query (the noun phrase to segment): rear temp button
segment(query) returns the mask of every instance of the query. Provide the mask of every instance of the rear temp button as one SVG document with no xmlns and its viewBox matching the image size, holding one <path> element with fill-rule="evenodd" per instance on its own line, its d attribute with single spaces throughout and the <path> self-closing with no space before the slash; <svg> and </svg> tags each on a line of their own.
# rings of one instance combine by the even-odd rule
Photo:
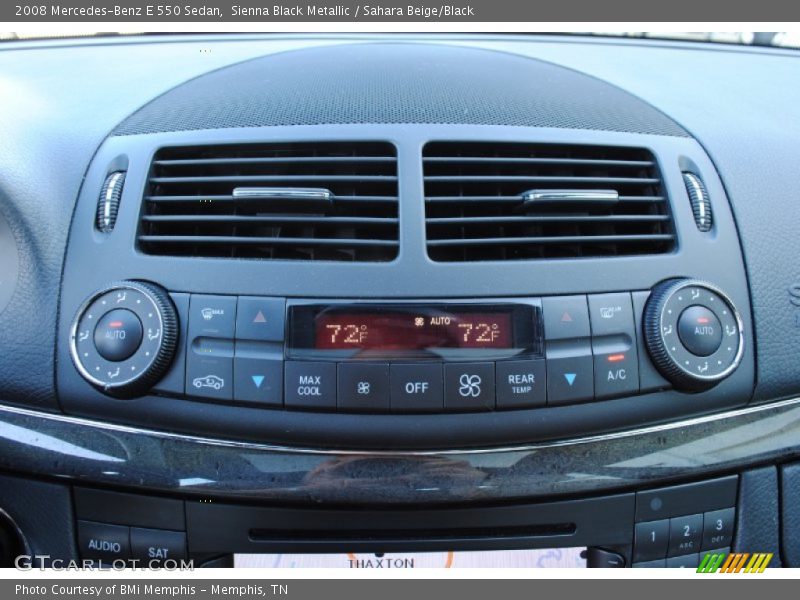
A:
<svg viewBox="0 0 800 600">
<path fill-rule="evenodd" d="M 546 406 L 546 366 L 544 360 L 525 360 L 521 361 L 497 361 L 496 366 L 496 399 L 498 408 L 515 408 L 539 406 Z"/>
<path fill-rule="evenodd" d="M 132 311 L 125 309 L 115 309 L 105 314 L 98 322 L 94 332 L 94 342 L 98 353 L 107 360 L 117 362 L 130 358 L 138 349 L 142 341 L 143 333 L 142 325 L 139 319 Z"/>
</svg>

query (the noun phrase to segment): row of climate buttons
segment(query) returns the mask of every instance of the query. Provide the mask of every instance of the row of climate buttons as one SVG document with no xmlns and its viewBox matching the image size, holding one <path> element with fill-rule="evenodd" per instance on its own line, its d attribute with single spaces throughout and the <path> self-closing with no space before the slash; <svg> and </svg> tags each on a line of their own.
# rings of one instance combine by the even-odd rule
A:
<svg viewBox="0 0 800 600">
<path fill-rule="evenodd" d="M 541 299 L 545 340 L 544 357 L 523 357 L 493 362 L 421 362 L 410 364 L 367 362 L 284 361 L 285 298 L 171 294 L 182 320 L 182 347 L 170 373 L 155 387 L 157 391 L 221 401 L 232 401 L 270 407 L 373 412 L 422 412 L 486 410 L 554 406 L 619 397 L 670 387 L 650 363 L 640 335 L 640 317 L 649 292 L 620 293 L 547 297 Z"/>
</svg>

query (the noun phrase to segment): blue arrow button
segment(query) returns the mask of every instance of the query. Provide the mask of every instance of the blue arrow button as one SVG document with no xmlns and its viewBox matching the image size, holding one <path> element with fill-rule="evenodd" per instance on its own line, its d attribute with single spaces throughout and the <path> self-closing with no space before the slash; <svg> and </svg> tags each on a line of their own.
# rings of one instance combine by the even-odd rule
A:
<svg viewBox="0 0 800 600">
<path fill-rule="evenodd" d="M 261 388 L 260 387 L 265 377 L 262 375 L 251 375 L 252 379 L 257 388 Z"/>
<path fill-rule="evenodd" d="M 565 373 L 564 376 L 570 386 L 572 386 L 576 378 L 576 373 Z"/>
</svg>

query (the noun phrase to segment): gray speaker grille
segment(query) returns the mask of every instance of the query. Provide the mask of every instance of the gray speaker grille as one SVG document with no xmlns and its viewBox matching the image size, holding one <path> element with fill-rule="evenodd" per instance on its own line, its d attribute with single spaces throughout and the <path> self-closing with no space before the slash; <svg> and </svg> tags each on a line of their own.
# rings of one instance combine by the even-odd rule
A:
<svg viewBox="0 0 800 600">
<path fill-rule="evenodd" d="M 687 133 L 666 115 L 627 92 L 595 78 L 545 62 L 486 50 L 431 44 L 366 44 L 320 47 L 266 56 L 217 70 L 188 81 L 163 94 L 126 119 L 113 133 L 120 135 L 225 128 L 333 124 L 443 124 L 496 125 L 600 130 L 687 137 Z"/>
</svg>

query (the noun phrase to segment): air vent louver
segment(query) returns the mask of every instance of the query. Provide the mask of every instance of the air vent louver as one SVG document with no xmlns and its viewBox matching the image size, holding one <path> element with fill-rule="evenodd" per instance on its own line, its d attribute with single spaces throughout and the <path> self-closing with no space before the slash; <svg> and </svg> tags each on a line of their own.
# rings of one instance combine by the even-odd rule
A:
<svg viewBox="0 0 800 600">
<path fill-rule="evenodd" d="M 424 146 L 424 167 L 427 241 L 428 255 L 435 261 L 515 260 L 655 254 L 669 252 L 675 247 L 675 238 L 667 200 L 655 159 L 649 151 L 637 148 L 533 144 L 436 142 Z"/>
<path fill-rule="evenodd" d="M 305 143 L 209 146 L 161 149 L 155 156 L 146 192 L 138 241 L 140 249 L 147 254 L 178 256 L 378 262 L 394 260 L 398 252 L 398 197 L 396 152 L 392 144 L 375 142 L 329 143 Z"/>
</svg>

